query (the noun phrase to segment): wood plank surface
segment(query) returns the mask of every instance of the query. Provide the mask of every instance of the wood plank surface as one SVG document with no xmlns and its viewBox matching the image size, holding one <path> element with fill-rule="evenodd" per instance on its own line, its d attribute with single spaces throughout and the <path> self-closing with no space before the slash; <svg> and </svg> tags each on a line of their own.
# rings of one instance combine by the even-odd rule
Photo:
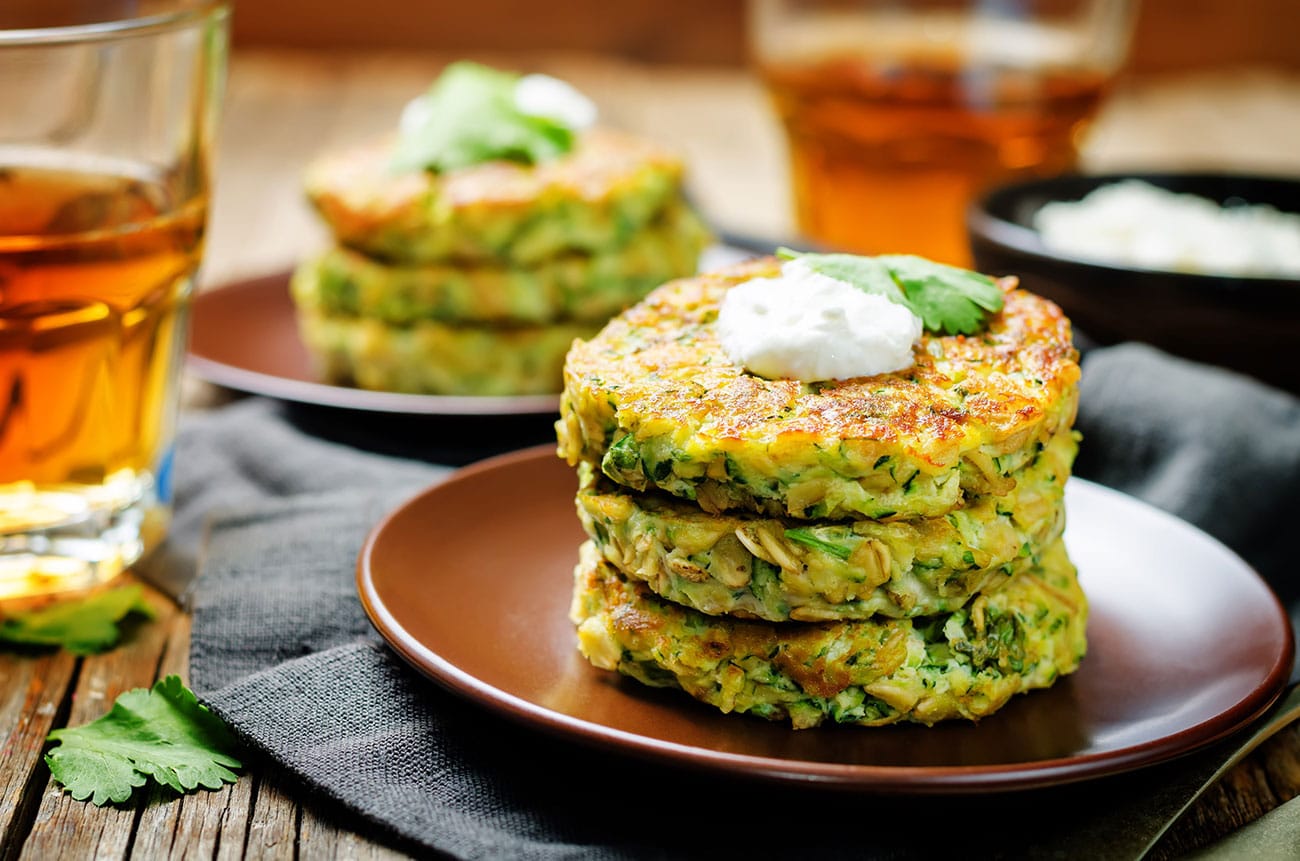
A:
<svg viewBox="0 0 1300 861">
<path fill-rule="evenodd" d="M 36 816 L 19 857 L 37 859 L 92 857 L 99 858 L 126 858 L 132 840 L 137 818 L 137 806 L 132 804 L 96 806 L 74 800 L 49 779 L 42 793 Z M 171 625 L 179 611 L 173 602 L 151 589 L 146 597 L 159 613 L 156 622 L 133 626 L 130 636 L 116 648 L 104 654 L 83 658 L 72 692 L 66 726 L 79 726 L 102 716 L 121 693 L 136 688 L 151 686 L 156 679 L 167 646 Z"/>
<path fill-rule="evenodd" d="M 0 857 L 8 858 L 17 844 L 10 841 L 15 834 L 24 833 L 47 781 L 48 773 L 43 763 L 42 753 L 48 731 L 65 724 L 66 700 L 77 666 L 77 659 L 63 651 L 36 655 L 0 652 L 0 732 L 3 742 L 0 753 Z"/>
<path fill-rule="evenodd" d="M 253 802 L 254 779 L 244 777 L 236 783 L 214 791 L 202 791 L 179 797 L 168 789 L 154 787 L 143 806 L 129 857 L 143 861 L 159 858 L 180 859 L 212 859 L 216 861 L 236 861 L 245 857 L 245 845 Z M 176 612 L 169 627 L 166 649 L 158 669 L 157 678 L 173 674 L 188 679 L 188 656 L 191 620 L 187 614 Z"/>
<path fill-rule="evenodd" d="M 253 808 L 250 817 L 244 856 L 249 861 L 262 861 L 266 859 L 280 859 L 296 851 L 298 830 L 300 822 L 300 807 L 282 786 L 280 781 L 264 773 L 253 778 Z"/>
<path fill-rule="evenodd" d="M 409 857 L 403 853 L 374 842 L 369 838 L 340 826 L 309 806 L 304 807 L 299 836 L 299 849 L 302 857 L 307 858 L 340 861 L 351 859 L 358 861 L 395 861 Z"/>
</svg>

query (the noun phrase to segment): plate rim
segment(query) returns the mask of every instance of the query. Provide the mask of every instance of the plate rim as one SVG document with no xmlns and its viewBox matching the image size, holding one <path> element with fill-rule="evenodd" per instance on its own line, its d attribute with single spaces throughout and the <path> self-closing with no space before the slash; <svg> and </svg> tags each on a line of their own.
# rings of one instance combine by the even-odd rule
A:
<svg viewBox="0 0 1300 861">
<path fill-rule="evenodd" d="M 383 640 L 411 667 L 452 693 L 522 725 L 599 749 L 610 750 L 644 760 L 695 770 L 783 783 L 859 792 L 891 791 L 922 795 L 1032 789 L 1096 779 L 1163 763 L 1205 748 L 1247 727 L 1269 710 L 1281 695 L 1295 659 L 1295 636 L 1286 611 L 1277 596 L 1253 567 L 1219 540 L 1198 527 L 1135 496 L 1073 475 L 1069 482 L 1140 505 L 1151 514 L 1194 530 L 1235 558 L 1261 585 L 1285 633 L 1283 648 L 1263 681 L 1229 708 L 1174 733 L 1110 751 L 1017 763 L 957 766 L 903 766 L 836 763 L 723 752 L 649 737 L 555 711 L 496 687 L 453 664 L 403 628 L 384 603 L 375 586 L 371 561 L 375 548 L 392 522 L 450 483 L 555 454 L 554 445 L 543 444 L 501 454 L 468 465 L 430 485 L 387 512 L 368 533 L 356 559 L 356 588 L 366 615 Z"/>
</svg>

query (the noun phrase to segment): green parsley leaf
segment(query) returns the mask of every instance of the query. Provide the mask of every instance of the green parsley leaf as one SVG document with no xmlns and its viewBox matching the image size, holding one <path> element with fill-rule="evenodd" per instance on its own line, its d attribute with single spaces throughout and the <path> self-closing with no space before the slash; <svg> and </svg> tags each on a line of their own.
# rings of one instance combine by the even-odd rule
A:
<svg viewBox="0 0 1300 861">
<path fill-rule="evenodd" d="M 556 119 L 522 113 L 515 103 L 515 88 L 521 76 L 469 62 L 457 62 L 447 67 L 423 97 L 422 119 L 400 136 L 392 162 L 393 169 L 445 172 L 492 160 L 505 160 L 532 164 L 562 155 L 573 148 L 574 132 Z"/>
<path fill-rule="evenodd" d="M 103 651 L 117 644 L 120 634 L 119 623 L 130 614 L 137 614 L 152 619 L 156 614 L 151 605 L 143 598 L 141 585 L 132 585 L 95 594 L 83 599 L 62 602 L 34 611 L 12 614 L 0 621 L 0 641 L 19 644 L 46 646 L 61 646 L 75 654 L 88 654 Z"/>
<path fill-rule="evenodd" d="M 953 334 L 971 334 L 983 327 L 987 314 L 1000 311 L 1003 306 L 1002 293 L 994 279 L 986 275 L 909 255 L 887 255 L 879 258 L 902 288 L 913 310 L 931 331 Z"/>
<path fill-rule="evenodd" d="M 84 726 L 54 730 L 47 739 L 58 742 L 44 757 L 52 776 L 78 801 L 89 799 L 96 805 L 127 801 L 136 787 L 143 786 L 149 778 L 182 794 L 201 786 L 212 790 L 239 779 L 230 769 L 242 767 L 242 763 L 228 752 L 235 748 L 235 739 L 223 722 L 198 701 L 194 693 L 185 687 L 178 676 L 171 675 L 157 682 L 152 689 L 136 689 L 122 693 L 107 714 Z"/>
<path fill-rule="evenodd" d="M 911 255 L 885 255 L 874 257 L 845 254 L 804 254 L 780 247 L 775 254 L 784 260 L 803 260 L 812 271 L 846 282 L 869 294 L 879 295 L 904 306 L 921 318 L 926 329 L 939 334 L 971 334 L 983 327 L 989 314 L 1001 310 L 1003 303 L 1002 293 L 995 280 L 983 274 L 938 263 Z"/>
</svg>

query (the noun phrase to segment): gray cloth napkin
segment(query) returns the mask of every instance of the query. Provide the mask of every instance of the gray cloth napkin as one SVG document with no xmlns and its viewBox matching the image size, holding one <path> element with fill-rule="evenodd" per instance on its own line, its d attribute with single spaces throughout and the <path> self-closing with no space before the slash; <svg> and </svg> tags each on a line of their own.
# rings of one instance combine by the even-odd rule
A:
<svg viewBox="0 0 1300 861">
<path fill-rule="evenodd" d="M 315 800 L 416 855 L 433 850 L 464 858 L 674 858 L 832 854 L 879 858 L 923 858 L 942 840 L 978 857 L 1137 858 L 1158 823 L 1167 821 L 1222 761 L 1226 745 L 1134 774 L 1048 790 L 957 798 L 893 798 L 737 781 L 597 751 L 511 723 L 451 695 L 408 668 L 374 634 L 354 593 L 355 560 L 363 538 L 384 512 L 449 471 L 420 459 L 459 463 L 512 439 L 520 445 L 541 441 L 545 428 L 504 425 L 490 434 L 445 420 L 397 440 L 382 417 L 304 417 L 284 406 L 254 398 L 209 414 L 186 415 L 177 453 L 177 517 L 168 559 L 181 584 L 197 553 L 201 572 L 186 595 L 194 615 L 190 682 L 269 768 L 287 771 Z M 1201 526 L 1245 555 L 1283 595 L 1296 595 L 1300 581 L 1282 560 L 1283 518 L 1300 485 L 1300 401 L 1239 376 L 1175 360 L 1147 348 L 1126 346 L 1094 350 L 1086 357 L 1079 427 L 1085 436 L 1077 473 L 1135 494 Z M 319 439 L 322 429 L 353 445 Z"/>
</svg>

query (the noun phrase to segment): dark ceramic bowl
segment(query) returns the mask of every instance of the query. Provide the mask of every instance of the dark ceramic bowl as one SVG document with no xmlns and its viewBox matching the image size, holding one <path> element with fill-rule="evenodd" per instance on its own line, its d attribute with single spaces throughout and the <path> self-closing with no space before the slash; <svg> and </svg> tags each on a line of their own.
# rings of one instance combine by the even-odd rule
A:
<svg viewBox="0 0 1300 861">
<path fill-rule="evenodd" d="M 968 227 L 976 268 L 992 275 L 1018 275 L 1024 287 L 1058 303 L 1085 337 L 1101 345 L 1132 340 L 1145 342 L 1177 355 L 1237 370 L 1300 394 L 1300 279 L 1235 277 L 1179 273 L 1106 264 L 1065 256 L 1047 249 L 1031 225 L 1036 211 L 1051 201 L 1077 201 L 1100 186 L 1128 178 L 1139 179 L 1173 191 L 1194 194 L 1222 203 L 1270 204 L 1285 212 L 1300 212 L 1300 180 L 1216 174 L 1113 174 L 1088 176 L 1069 175 L 999 187 L 984 196 L 968 213 Z"/>
</svg>

